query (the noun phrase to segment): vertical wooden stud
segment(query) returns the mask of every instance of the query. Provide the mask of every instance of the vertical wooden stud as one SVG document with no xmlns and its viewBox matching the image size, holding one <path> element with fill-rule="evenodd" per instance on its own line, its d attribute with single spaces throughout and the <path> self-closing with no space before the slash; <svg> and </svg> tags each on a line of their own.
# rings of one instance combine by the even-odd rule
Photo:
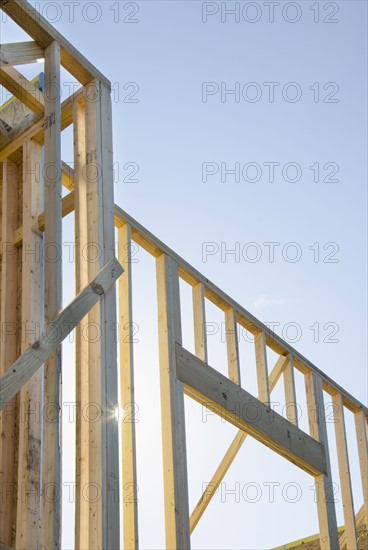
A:
<svg viewBox="0 0 368 550">
<path fill-rule="evenodd" d="M 321 377 L 316 373 L 310 370 L 305 376 L 306 396 L 307 400 L 310 435 L 321 443 L 325 448 L 327 471 L 326 475 L 322 475 L 315 477 L 315 486 L 319 524 L 321 550 L 340 550 L 335 507 L 334 502 L 334 494 L 332 478 L 327 433 L 322 384 Z"/>
<path fill-rule="evenodd" d="M 86 413 L 89 401 L 89 380 L 88 341 L 86 336 L 88 332 L 88 314 L 76 328 L 76 400 L 77 404 L 76 411 L 76 492 L 75 515 L 75 547 L 81 550 L 89 550 L 89 522 L 85 519 L 89 518 L 89 503 L 84 491 L 89 482 L 89 425 Z M 86 260 L 86 252 L 88 239 L 87 230 L 87 197 L 86 164 L 85 119 L 84 107 L 75 101 L 73 108 L 74 160 L 75 165 L 74 173 L 75 235 L 76 246 L 75 269 L 75 279 L 76 293 L 80 292 L 82 288 L 88 284 L 88 264 Z"/>
<path fill-rule="evenodd" d="M 284 383 L 285 396 L 286 408 L 286 415 L 288 420 L 297 426 L 298 426 L 298 413 L 296 399 L 295 381 L 294 374 L 293 356 L 290 353 L 289 360 L 285 367 L 283 375 Z"/>
<path fill-rule="evenodd" d="M 208 363 L 207 340 L 206 328 L 205 305 L 204 287 L 203 283 L 198 283 L 192 287 L 193 312 L 194 328 L 195 350 L 196 356 L 206 363 Z"/>
<path fill-rule="evenodd" d="M 237 329 L 236 312 L 235 308 L 229 308 L 225 313 L 225 322 L 226 344 L 227 348 L 228 368 L 228 373 L 230 380 L 240 385 L 240 365 L 239 360 L 238 337 Z"/>
<path fill-rule="evenodd" d="M 18 331 L 17 298 L 18 288 L 17 263 L 18 255 L 13 243 L 13 235 L 18 223 L 18 180 L 19 172 L 18 167 L 6 158 L 3 162 L 2 187 L 2 203 L 1 232 L 2 236 L 1 303 L 1 336 L 0 359 L 0 375 L 4 374 L 17 358 L 17 341 Z M 0 542 L 5 545 L 12 546 L 12 526 L 15 519 L 13 512 L 13 498 L 16 487 L 14 466 L 15 458 L 16 398 L 12 398 L 0 415 L 0 484 L 2 495 L 0 502 Z"/>
<path fill-rule="evenodd" d="M 175 342 L 182 344 L 180 312 L 180 301 L 178 271 L 178 264 L 166 255 L 162 254 L 156 259 L 157 273 L 158 315 L 159 337 L 160 375 L 162 430 L 164 482 L 166 547 L 175 550 L 190 548 L 188 489 L 186 454 L 184 396 L 182 383 L 176 378 L 176 365 Z"/>
<path fill-rule="evenodd" d="M 266 347 L 266 337 L 265 332 L 261 331 L 255 336 L 255 343 L 256 365 L 257 373 L 258 391 L 258 395 L 259 399 L 265 403 L 269 403 L 270 399 L 269 383 L 268 376 L 267 358 Z"/>
<path fill-rule="evenodd" d="M 124 274 L 119 280 L 119 320 L 120 366 L 120 394 L 122 418 L 122 429 L 121 433 L 122 443 L 122 469 L 124 544 L 124 550 L 136 550 L 138 546 L 138 514 L 137 497 L 136 452 L 135 429 L 135 418 L 129 415 L 129 419 L 125 419 L 124 410 L 131 411 L 135 401 L 134 391 L 133 335 L 132 292 L 131 247 L 131 227 L 126 224 L 118 230 L 119 261 L 125 270 Z M 132 501 L 132 492 L 135 496 Z"/>
<path fill-rule="evenodd" d="M 358 550 L 357 541 L 357 535 L 352 491 L 348 453 L 347 445 L 343 402 L 341 394 L 336 394 L 332 396 L 334 413 L 335 432 L 341 491 L 345 529 L 345 534 L 347 542 L 347 548 L 350 550 Z"/>
<path fill-rule="evenodd" d="M 42 328 L 43 289 L 42 280 L 42 235 L 38 229 L 38 216 L 42 209 L 42 147 L 31 140 L 23 144 L 23 234 L 22 257 L 22 335 L 21 352 L 26 351 L 35 341 L 39 339 Z M 40 511 L 41 447 L 42 418 L 49 413 L 42 414 L 42 369 L 20 391 L 19 441 L 18 458 L 18 492 L 17 505 L 16 548 L 26 550 L 39 548 Z"/>
</svg>

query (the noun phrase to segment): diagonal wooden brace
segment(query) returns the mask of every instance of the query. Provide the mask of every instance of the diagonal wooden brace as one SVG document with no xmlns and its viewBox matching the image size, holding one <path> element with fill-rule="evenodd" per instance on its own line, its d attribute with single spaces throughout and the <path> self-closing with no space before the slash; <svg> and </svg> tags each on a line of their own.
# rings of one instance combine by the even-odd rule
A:
<svg viewBox="0 0 368 550">
<path fill-rule="evenodd" d="M 40 339 L 21 355 L 0 379 L 0 411 L 5 405 L 37 371 L 46 360 L 100 299 L 124 271 L 121 264 L 113 257 L 102 269 L 95 279 L 81 291 L 67 307 L 59 313 L 52 323 L 46 327 L 44 332 Z"/>
<path fill-rule="evenodd" d="M 190 517 L 190 532 L 192 533 L 194 530 L 216 492 L 226 474 L 238 453 L 248 434 L 242 430 L 239 430 L 226 453 L 199 500 Z M 272 392 L 283 372 L 289 362 L 289 356 L 280 356 L 269 376 L 269 391 Z"/>
</svg>

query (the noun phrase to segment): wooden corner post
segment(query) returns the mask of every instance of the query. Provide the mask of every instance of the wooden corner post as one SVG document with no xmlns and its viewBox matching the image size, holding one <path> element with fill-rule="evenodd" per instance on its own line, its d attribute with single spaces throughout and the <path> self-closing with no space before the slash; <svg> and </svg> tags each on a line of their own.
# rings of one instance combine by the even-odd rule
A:
<svg viewBox="0 0 368 550">
<path fill-rule="evenodd" d="M 62 308 L 62 218 L 61 145 L 61 115 L 60 104 L 61 96 L 60 73 L 60 45 L 54 41 L 45 49 L 45 88 L 44 169 L 45 209 L 44 260 L 45 264 L 44 287 L 45 300 L 44 305 L 45 325 L 51 324 Z M 61 455 L 60 429 L 61 381 L 61 346 L 59 346 L 46 362 L 44 372 L 44 410 L 48 412 L 44 416 L 42 446 L 42 498 L 41 549 L 46 550 L 50 548 L 59 549 L 61 542 Z"/>
<path fill-rule="evenodd" d="M 184 397 L 183 384 L 176 378 L 176 354 L 175 349 L 176 343 L 182 344 L 178 266 L 176 262 L 164 253 L 157 258 L 157 284 L 160 374 L 163 454 L 165 513 L 166 548 L 172 550 L 185 550 L 190 548 L 188 489 L 186 453 Z"/>
<path fill-rule="evenodd" d="M 89 530 L 89 550 L 112 550 L 120 547 L 119 486 L 119 435 L 117 417 L 118 393 L 116 320 L 116 289 L 113 285 L 91 311 L 88 318 L 89 401 L 98 405 L 98 419 L 89 419 L 89 483 L 93 485 L 99 493 L 90 495 Z M 87 191 L 87 231 L 88 243 L 87 250 L 89 280 L 93 279 L 101 268 L 115 255 L 114 244 L 114 211 L 111 94 L 103 83 L 93 79 L 85 89 L 86 175 Z"/>
</svg>

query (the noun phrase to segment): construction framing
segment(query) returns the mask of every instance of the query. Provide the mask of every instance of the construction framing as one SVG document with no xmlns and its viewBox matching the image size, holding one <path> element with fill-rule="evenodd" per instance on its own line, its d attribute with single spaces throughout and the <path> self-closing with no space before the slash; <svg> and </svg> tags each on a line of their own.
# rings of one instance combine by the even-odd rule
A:
<svg viewBox="0 0 368 550">
<path fill-rule="evenodd" d="M 110 422 L 117 404 L 134 402 L 134 352 L 132 342 L 120 338 L 120 365 L 113 326 L 133 323 L 131 264 L 125 259 L 133 241 L 154 257 L 156 264 L 166 547 L 170 549 L 190 549 L 190 537 L 247 437 L 251 436 L 312 476 L 321 497 L 317 501 L 320 549 L 359 548 L 357 527 L 368 520 L 368 474 L 367 421 L 368 409 L 190 265 L 114 203 L 112 171 L 112 113 L 109 81 L 24 0 L 0 0 L 0 8 L 30 35 L 31 41 L 0 46 L 0 82 L 29 112 L 11 127 L 3 121 L 0 126 L 1 200 L 1 306 L 0 379 L 1 439 L 0 462 L 0 545 L 21 550 L 61 548 L 61 512 L 57 489 L 61 486 L 60 393 L 63 367 L 61 342 L 75 328 L 77 412 L 90 402 L 98 403 L 102 410 L 101 422 L 89 424 L 79 411 L 76 420 L 76 465 L 75 549 L 138 549 L 138 503 L 124 498 L 125 488 L 137 483 L 135 424 Z M 184 399 L 185 394 L 235 425 L 239 430 L 193 512 L 189 511 Z M 206 299 L 222 311 L 226 329 L 227 377 L 209 366 L 206 337 Z M 334 404 L 336 438 L 345 527 L 342 533 L 338 531 L 334 501 L 329 498 L 332 481 L 323 392 L 329 394 Z M 62 310 L 62 218 L 73 212 L 75 221 L 75 299 Z M 354 413 L 364 501 L 357 516 L 354 508 L 344 413 L 345 408 Z M 258 397 L 252 395 L 241 386 L 238 328 L 242 327 L 254 336 Z M 183 348 L 179 283 L 180 277 L 192 287 L 195 355 Z M 295 370 L 303 374 L 309 418 L 309 434 L 298 427 Z M 43 91 L 36 81 L 29 81 L 14 67 L 44 59 L 45 71 Z M 74 170 L 61 159 L 61 132 L 72 123 L 74 142 Z M 270 394 L 282 377 L 287 407 L 286 418 L 270 410 Z M 61 65 L 79 81 L 80 89 L 61 102 Z M 54 413 L 53 421 L 37 421 L 33 413 L 37 402 Z M 101 498 L 89 503 L 83 496 L 83 487 L 92 483 L 101 490 Z M 86 340 L 81 336 L 88 325 L 99 326 L 100 338 Z M 268 349 L 279 356 L 273 368 L 269 371 Z M 118 259 L 114 258 L 116 227 L 118 232 Z M 70 191 L 62 198 L 62 185 Z M 25 406 L 25 420 L 19 417 Z M 247 411 L 257 411 L 256 419 Z M 118 486 L 120 499 L 115 498 Z"/>
</svg>

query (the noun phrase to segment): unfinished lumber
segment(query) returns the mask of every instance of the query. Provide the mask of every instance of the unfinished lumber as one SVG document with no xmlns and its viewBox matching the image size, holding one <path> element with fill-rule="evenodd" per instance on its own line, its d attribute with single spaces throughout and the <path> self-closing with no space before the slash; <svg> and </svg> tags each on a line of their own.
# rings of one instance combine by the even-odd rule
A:
<svg viewBox="0 0 368 550">
<path fill-rule="evenodd" d="M 3 164 L 2 185 L 2 217 L 1 221 L 2 247 L 1 288 L 1 336 L 0 359 L 0 377 L 4 374 L 16 359 L 17 355 L 18 326 L 17 311 L 18 301 L 17 252 L 12 241 L 12 234 L 18 225 L 18 195 L 19 173 L 18 167 L 6 159 Z M 0 485 L 3 495 L 0 501 L 0 542 L 11 547 L 12 541 L 12 527 L 15 520 L 13 509 L 13 497 L 16 486 L 15 456 L 16 436 L 16 401 L 14 398 L 0 417 L 0 433 L 1 437 L 0 458 Z"/>
<path fill-rule="evenodd" d="M 361 528 L 360 529 L 364 528 L 364 516 L 364 504 L 363 504 L 356 515 L 355 520 L 355 524 L 358 531 L 359 526 Z M 342 534 L 340 536 L 340 546 L 341 550 L 348 550 L 347 543 L 347 537 L 345 529 Z"/>
<path fill-rule="evenodd" d="M 178 265 L 164 253 L 156 259 L 158 309 L 159 347 L 161 407 L 162 437 L 164 480 L 165 519 L 166 547 L 175 550 L 190 548 L 188 488 L 186 453 L 184 396 L 183 385 L 177 378 L 177 364 L 176 343 L 180 344 L 182 340 L 181 327 Z"/>
<path fill-rule="evenodd" d="M 295 384 L 294 372 L 293 355 L 290 353 L 288 362 L 284 369 L 283 373 L 284 383 L 285 398 L 286 408 L 286 415 L 288 420 L 298 426 L 298 415 L 296 395 Z"/>
<path fill-rule="evenodd" d="M 239 430 L 228 449 L 202 495 L 199 500 L 190 517 L 190 531 L 192 533 L 205 511 L 213 497 L 217 491 L 219 486 L 237 455 L 248 434 L 242 430 Z M 269 379 L 270 393 L 272 392 L 282 374 L 284 369 L 288 362 L 288 357 L 280 356 L 270 374 Z"/>
<path fill-rule="evenodd" d="M 345 533 L 347 544 L 347 548 L 353 550 L 358 550 L 357 539 L 357 533 L 354 508 L 352 488 L 350 474 L 350 469 L 347 444 L 343 402 L 341 394 L 336 394 L 332 399 L 334 414 L 334 422 L 339 472 L 343 511 L 345 528 Z"/>
<path fill-rule="evenodd" d="M 368 530 L 368 448 L 367 425 L 367 419 L 363 411 L 360 411 L 355 414 L 355 422 L 358 451 L 362 485 L 363 497 L 363 516 Z"/>
<path fill-rule="evenodd" d="M 39 47 L 46 49 L 51 43 L 55 41 L 61 45 L 61 63 L 81 84 L 85 85 L 89 83 L 92 78 L 96 78 L 104 84 L 109 91 L 111 83 L 74 47 L 30 4 L 23 0 L 1 0 L 1 9 L 10 17 L 24 30 L 32 37 Z"/>
<path fill-rule="evenodd" d="M 92 282 L 83 289 L 65 309 L 61 311 L 51 323 L 46 326 L 41 336 L 13 363 L 11 367 L 0 379 L 0 411 L 5 405 L 36 372 L 66 337 L 77 325 L 96 303 L 104 297 L 113 284 L 124 271 L 117 260 L 113 258 L 109 260 Z M 44 367 L 47 368 L 47 362 Z"/>
<path fill-rule="evenodd" d="M 26 140 L 32 139 L 41 145 L 44 144 L 44 126 L 49 122 L 43 117 L 36 119 L 32 118 L 28 119 L 25 119 L 20 125 L 10 132 L 8 136 L 11 141 L 4 148 L 0 150 L 0 162 L 5 158 L 9 158 L 14 161 L 21 162 L 21 157 L 16 154 L 18 150 Z M 82 87 L 61 103 L 61 129 L 64 129 L 72 123 L 73 120 L 72 111 L 74 101 L 82 102 L 84 90 Z M 15 155 L 16 159 L 13 158 Z"/>
<path fill-rule="evenodd" d="M 132 274 L 131 255 L 132 247 L 130 226 L 126 224 L 118 230 L 118 240 L 119 260 L 125 269 L 125 275 L 119 279 L 119 314 L 118 318 L 120 359 L 120 403 L 119 414 L 122 414 L 121 425 L 122 465 L 122 500 L 124 535 L 124 549 L 129 550 L 138 550 L 138 507 L 137 494 L 138 490 L 136 466 L 136 444 L 135 425 L 136 419 L 130 413 L 135 402 L 134 381 L 133 336 L 132 287 Z"/>
<path fill-rule="evenodd" d="M 228 371 L 229 379 L 236 383 L 236 384 L 240 385 L 240 363 L 239 359 L 238 336 L 237 328 L 236 311 L 234 308 L 229 308 L 225 313 L 225 328 L 228 364 Z"/>
<path fill-rule="evenodd" d="M 76 328 L 75 339 L 76 373 L 76 478 L 75 529 L 75 547 L 83 550 L 89 548 L 88 530 L 83 519 L 89 516 L 89 502 L 84 496 L 83 490 L 89 484 L 89 423 L 84 411 L 89 402 L 89 383 L 88 354 L 89 348 L 88 341 L 85 336 L 88 332 L 88 315 L 81 320 Z M 84 252 L 88 244 L 87 223 L 87 203 L 86 158 L 85 114 L 84 106 L 76 101 L 73 105 L 74 161 L 75 165 L 74 176 L 74 190 L 67 197 L 73 193 L 74 198 L 73 205 L 75 209 L 75 286 L 77 295 L 89 282 L 88 265 Z M 64 196 L 62 207 L 64 207 Z"/>
<path fill-rule="evenodd" d="M 204 287 L 203 283 L 198 283 L 192 287 L 193 314 L 194 328 L 195 354 L 206 363 L 208 362 L 207 337 L 206 328 Z"/>
<path fill-rule="evenodd" d="M 315 486 L 320 534 L 320 540 L 321 550 L 339 550 L 339 540 L 334 499 L 333 481 L 332 480 L 326 422 L 322 383 L 321 377 L 315 372 L 311 371 L 305 375 L 306 396 L 307 400 L 310 435 L 317 441 L 323 444 L 326 463 L 326 471 L 321 475 L 315 475 Z"/>
<path fill-rule="evenodd" d="M 44 260 L 45 267 L 44 306 L 45 325 L 49 325 L 56 318 L 62 307 L 62 218 L 61 197 L 62 193 L 61 174 L 61 122 L 60 99 L 61 92 L 60 81 L 60 45 L 53 41 L 45 50 L 45 88 L 44 169 L 45 205 Z M 42 515 L 40 545 L 41 550 L 47 550 L 51 548 L 58 550 L 61 544 L 61 501 L 56 489 L 61 486 L 61 451 L 59 409 L 61 405 L 61 347 L 56 346 L 47 360 L 44 371 L 44 407 L 55 407 L 55 422 L 43 422 L 42 453 L 42 479 L 43 487 L 55 487 L 54 492 L 50 491 L 47 499 L 44 494 L 42 500 Z"/>
<path fill-rule="evenodd" d="M 233 382 L 211 367 L 207 365 L 177 343 L 176 348 L 176 359 L 177 377 L 183 382 L 185 393 L 201 404 L 247 433 L 308 473 L 316 475 L 326 472 L 326 460 L 323 446 L 269 407 Z"/>
<path fill-rule="evenodd" d="M 101 498 L 90 504 L 89 518 L 85 518 L 89 531 L 89 550 L 97 549 L 112 550 L 120 546 L 120 523 L 119 510 L 116 504 L 116 493 L 118 489 L 119 471 L 119 423 L 109 421 L 116 413 L 116 404 L 118 400 L 117 344 L 116 339 L 116 287 L 111 287 L 99 304 L 94 307 L 89 314 L 88 322 L 93 326 L 99 327 L 99 339 L 89 339 L 90 401 L 100 404 L 101 410 L 101 422 L 90 423 L 90 454 L 89 467 L 90 483 L 96 483 L 101 489 Z M 112 111 L 110 94 L 104 83 L 93 79 L 88 86 L 87 95 L 89 99 L 85 101 L 86 157 L 88 257 L 89 275 L 90 280 L 100 266 L 114 256 L 115 239 L 114 228 L 114 213 L 112 135 Z"/>
<path fill-rule="evenodd" d="M 40 410 L 43 398 L 42 372 L 40 371 L 26 379 L 24 384 L 18 385 L 13 395 L 19 391 L 20 410 L 18 460 L 17 516 L 15 546 L 21 550 L 25 550 L 38 548 L 40 522 L 41 466 L 41 419 Z M 43 315 L 42 310 L 43 296 L 42 273 L 42 236 L 37 227 L 37 219 L 42 207 L 42 147 L 30 140 L 23 145 L 23 221 L 24 237 L 22 251 L 22 305 L 21 309 L 22 329 L 21 354 L 25 353 L 38 340 L 41 331 Z"/>
<path fill-rule="evenodd" d="M 255 336 L 254 342 L 255 348 L 258 390 L 259 399 L 263 402 L 268 403 L 270 399 L 269 383 L 268 376 L 266 342 L 266 335 L 264 331 L 259 331 Z"/>
<path fill-rule="evenodd" d="M 344 405 L 352 412 L 362 411 L 368 416 L 368 407 L 348 392 L 289 344 L 273 332 L 240 304 L 233 299 L 181 257 L 119 206 L 115 204 L 115 223 L 118 227 L 128 222 L 132 229 L 132 237 L 137 244 L 156 258 L 164 252 L 178 263 L 180 277 L 192 286 L 202 282 L 205 288 L 205 298 L 224 311 L 231 306 L 237 310 L 237 323 L 255 336 L 261 331 L 265 332 L 267 346 L 279 355 L 293 354 L 294 362 L 294 367 L 304 374 L 311 370 L 319 374 L 323 382 L 323 390 L 332 395 L 339 391 L 343 396 Z"/>
</svg>

